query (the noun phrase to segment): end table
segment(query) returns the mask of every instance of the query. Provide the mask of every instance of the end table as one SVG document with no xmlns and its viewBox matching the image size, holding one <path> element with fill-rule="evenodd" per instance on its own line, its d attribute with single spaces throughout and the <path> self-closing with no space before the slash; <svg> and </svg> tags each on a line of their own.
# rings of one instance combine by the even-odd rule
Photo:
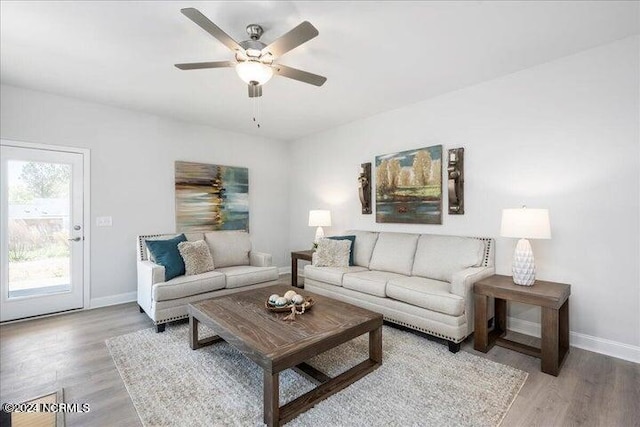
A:
<svg viewBox="0 0 640 427">
<path fill-rule="evenodd" d="M 298 271 L 298 267 L 297 265 L 299 259 L 311 262 L 312 260 L 312 256 L 314 252 L 313 250 L 303 250 L 299 251 L 291 251 L 291 269 L 292 283 L 291 283 L 293 287 L 302 287 L 298 285 L 298 279 L 297 275 Z"/>
<path fill-rule="evenodd" d="M 515 285 L 510 276 L 494 275 L 474 283 L 475 315 L 474 349 L 486 353 L 494 344 L 536 357 L 541 358 L 541 371 L 551 375 L 557 376 L 561 366 L 569 350 L 569 299 L 571 285 L 537 280 L 532 286 Z M 503 337 L 507 330 L 506 326 L 507 301 L 536 305 L 541 307 L 542 344 L 540 349 L 510 340 Z M 495 298 L 495 320 L 494 329 L 490 334 L 487 327 L 487 305 L 489 296 Z"/>
</svg>

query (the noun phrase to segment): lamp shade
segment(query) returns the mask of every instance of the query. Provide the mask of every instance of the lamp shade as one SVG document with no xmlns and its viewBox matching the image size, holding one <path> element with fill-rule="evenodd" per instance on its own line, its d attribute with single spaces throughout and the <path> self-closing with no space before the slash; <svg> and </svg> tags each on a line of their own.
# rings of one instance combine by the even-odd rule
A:
<svg viewBox="0 0 640 427">
<path fill-rule="evenodd" d="M 331 226 L 331 215 L 329 210 L 309 210 L 309 220 L 308 225 L 311 226 L 321 227 L 326 226 Z"/>
<path fill-rule="evenodd" d="M 245 83 L 250 84 L 254 82 L 261 85 L 270 80 L 273 75 L 273 69 L 270 67 L 258 61 L 248 60 L 237 64 L 235 68 L 238 75 Z"/>
<path fill-rule="evenodd" d="M 549 214 L 547 209 L 531 209 L 524 207 L 515 209 L 504 209 L 502 214 L 501 231 L 501 236 L 506 237 L 532 239 L 551 239 Z"/>
</svg>

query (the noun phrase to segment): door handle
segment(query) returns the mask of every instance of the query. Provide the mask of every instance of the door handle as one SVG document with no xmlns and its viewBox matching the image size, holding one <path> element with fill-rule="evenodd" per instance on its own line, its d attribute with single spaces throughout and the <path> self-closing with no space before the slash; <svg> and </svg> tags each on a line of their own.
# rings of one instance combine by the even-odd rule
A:
<svg viewBox="0 0 640 427">
<path fill-rule="evenodd" d="M 74 238 L 70 238 L 67 240 L 72 241 L 73 241 L 77 242 L 82 240 L 84 239 L 80 237 L 76 237 Z"/>
</svg>

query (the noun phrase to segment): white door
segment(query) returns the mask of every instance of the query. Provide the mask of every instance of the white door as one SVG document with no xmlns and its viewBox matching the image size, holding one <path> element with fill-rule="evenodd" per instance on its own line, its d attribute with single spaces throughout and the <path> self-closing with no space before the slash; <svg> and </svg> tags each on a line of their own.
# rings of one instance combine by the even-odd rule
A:
<svg viewBox="0 0 640 427">
<path fill-rule="evenodd" d="M 83 154 L 45 149 L 41 149 L 2 145 L 0 155 L 0 218 L 0 290 L 0 322 L 74 309 L 83 308 L 83 255 L 84 235 L 83 212 Z"/>
</svg>

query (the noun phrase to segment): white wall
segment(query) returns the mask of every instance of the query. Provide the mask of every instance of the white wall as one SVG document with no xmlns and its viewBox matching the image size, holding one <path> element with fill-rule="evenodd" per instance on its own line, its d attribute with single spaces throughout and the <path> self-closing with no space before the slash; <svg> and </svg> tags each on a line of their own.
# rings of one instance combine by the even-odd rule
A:
<svg viewBox="0 0 640 427">
<path fill-rule="evenodd" d="M 275 265 L 288 266 L 288 146 L 283 142 L 218 130 L 210 127 L 190 124 L 150 115 L 4 85 L 0 89 L 0 134 L 3 139 L 89 148 L 91 153 L 91 299 L 103 301 L 118 300 L 118 296 L 136 291 L 135 238 L 138 234 L 171 232 L 175 231 L 174 160 L 180 160 L 249 167 L 250 228 L 254 249 L 272 253 Z M 96 216 L 113 216 L 112 228 L 95 227 Z"/>
<path fill-rule="evenodd" d="M 361 229 L 495 237 L 497 241 L 497 273 L 510 275 L 510 262 L 516 239 L 499 238 L 501 209 L 522 206 L 550 209 L 553 239 L 532 241 L 540 278 L 572 284 L 570 324 L 574 339 L 582 334 L 633 346 L 640 346 L 639 207 L 639 37 L 633 37 L 396 110 L 384 113 L 291 143 L 291 248 L 308 248 L 315 232 L 306 223 L 309 209 L 331 209 L 334 226 L 326 231 L 336 233 L 352 228 Z M 443 214 L 443 225 L 376 224 L 374 215 L 361 215 L 357 193 L 357 179 L 360 163 L 374 162 L 374 156 L 442 143 L 444 149 L 465 147 L 465 215 L 458 216 Z M 539 322 L 539 309 L 515 305 L 509 315 L 528 321 Z M 385 97 L 384 81 L 375 90 Z"/>
</svg>

